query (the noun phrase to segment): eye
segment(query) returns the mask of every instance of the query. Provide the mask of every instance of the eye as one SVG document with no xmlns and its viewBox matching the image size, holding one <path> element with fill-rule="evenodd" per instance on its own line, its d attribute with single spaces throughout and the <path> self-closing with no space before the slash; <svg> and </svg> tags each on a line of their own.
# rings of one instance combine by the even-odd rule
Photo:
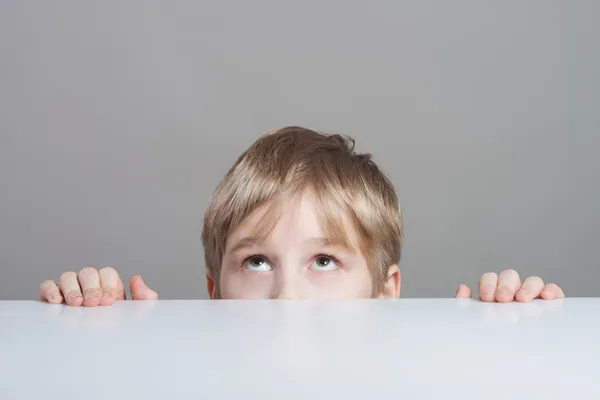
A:
<svg viewBox="0 0 600 400">
<path fill-rule="evenodd" d="M 258 271 L 260 272 L 265 271 L 269 271 L 272 269 L 266 259 L 262 256 L 251 256 L 246 259 L 243 264 L 244 268 L 251 271 Z"/>
<path fill-rule="evenodd" d="M 339 267 L 335 259 L 330 256 L 322 255 L 317 257 L 311 266 L 311 269 L 315 271 L 330 271 L 338 269 Z"/>
</svg>

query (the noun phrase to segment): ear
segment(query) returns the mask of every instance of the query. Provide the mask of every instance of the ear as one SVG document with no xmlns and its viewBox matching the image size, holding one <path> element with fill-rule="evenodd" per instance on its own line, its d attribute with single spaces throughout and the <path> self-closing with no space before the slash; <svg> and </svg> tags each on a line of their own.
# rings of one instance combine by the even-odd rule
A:
<svg viewBox="0 0 600 400">
<path fill-rule="evenodd" d="M 394 264 L 395 265 L 390 266 L 388 270 L 387 280 L 381 293 L 379 298 L 397 298 L 400 296 L 401 282 L 401 276 L 400 271 L 398 266 Z"/>
<path fill-rule="evenodd" d="M 206 275 L 207 291 L 211 300 L 215 299 L 215 282 L 209 270 L 207 268 L 206 273 Z"/>
</svg>

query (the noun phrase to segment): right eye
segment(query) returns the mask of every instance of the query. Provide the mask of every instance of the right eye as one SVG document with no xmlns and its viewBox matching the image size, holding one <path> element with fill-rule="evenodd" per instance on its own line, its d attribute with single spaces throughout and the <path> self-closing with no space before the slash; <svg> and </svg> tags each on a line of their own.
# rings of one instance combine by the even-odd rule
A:
<svg viewBox="0 0 600 400">
<path fill-rule="evenodd" d="M 261 256 L 251 256 L 245 260 L 243 264 L 243 268 L 252 271 L 257 271 L 261 272 L 265 271 L 269 271 L 272 269 L 265 258 Z"/>
</svg>

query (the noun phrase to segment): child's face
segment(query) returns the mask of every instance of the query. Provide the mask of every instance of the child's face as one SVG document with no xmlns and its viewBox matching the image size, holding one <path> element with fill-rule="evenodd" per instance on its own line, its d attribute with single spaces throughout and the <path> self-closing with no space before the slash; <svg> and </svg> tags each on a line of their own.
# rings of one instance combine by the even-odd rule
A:
<svg viewBox="0 0 600 400">
<path fill-rule="evenodd" d="M 348 226 L 349 239 L 353 244 L 352 248 L 347 248 L 329 241 L 320 223 L 314 201 L 308 193 L 297 202 L 292 202 L 283 211 L 282 217 L 278 220 L 271 234 L 263 241 L 255 240 L 256 227 L 262 215 L 260 209 L 244 221 L 229 235 L 222 263 L 220 278 L 221 298 L 266 299 L 286 299 L 367 298 L 372 296 L 372 278 L 365 258 L 359 248 L 356 232 Z"/>
</svg>

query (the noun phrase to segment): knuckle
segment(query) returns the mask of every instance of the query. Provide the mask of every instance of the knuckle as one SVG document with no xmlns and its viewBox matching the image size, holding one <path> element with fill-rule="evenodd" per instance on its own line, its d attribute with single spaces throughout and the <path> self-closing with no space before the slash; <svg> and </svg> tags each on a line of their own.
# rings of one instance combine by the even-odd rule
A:
<svg viewBox="0 0 600 400">
<path fill-rule="evenodd" d="M 488 282 L 492 280 L 497 280 L 498 276 L 495 272 L 487 272 L 482 275 L 479 282 L 481 283 L 484 282 Z"/>
<path fill-rule="evenodd" d="M 105 266 L 107 267 L 103 267 L 99 272 L 101 274 L 114 274 L 118 275 L 118 272 L 114 268 L 110 266 Z"/>
<path fill-rule="evenodd" d="M 98 271 L 94 268 L 90 266 L 86 266 L 79 272 L 79 276 L 86 275 L 90 275 L 98 273 L 96 272 Z"/>
<path fill-rule="evenodd" d="M 106 266 L 101 269 L 100 268 L 100 272 L 105 273 L 117 273 L 117 272 L 113 267 L 109 266 Z"/>
<path fill-rule="evenodd" d="M 68 280 L 75 279 L 77 278 L 77 274 L 75 272 L 69 271 L 63 273 L 60 278 L 61 282 L 64 280 Z"/>
<path fill-rule="evenodd" d="M 42 290 L 47 289 L 53 285 L 55 284 L 55 282 L 51 280 L 46 280 L 40 284 L 40 289 Z"/>
<path fill-rule="evenodd" d="M 517 271 L 515 269 L 509 268 L 511 269 L 506 269 L 502 271 L 502 274 L 507 274 L 514 275 L 514 274 L 518 275 Z"/>
<path fill-rule="evenodd" d="M 527 284 L 528 283 L 543 284 L 543 281 L 541 277 L 537 276 L 531 276 L 526 279 Z"/>
<path fill-rule="evenodd" d="M 518 279 L 519 277 L 519 275 L 517 271 L 513 269 L 505 269 L 500 275 L 500 276 L 505 277 L 510 277 L 514 279 Z"/>
</svg>

